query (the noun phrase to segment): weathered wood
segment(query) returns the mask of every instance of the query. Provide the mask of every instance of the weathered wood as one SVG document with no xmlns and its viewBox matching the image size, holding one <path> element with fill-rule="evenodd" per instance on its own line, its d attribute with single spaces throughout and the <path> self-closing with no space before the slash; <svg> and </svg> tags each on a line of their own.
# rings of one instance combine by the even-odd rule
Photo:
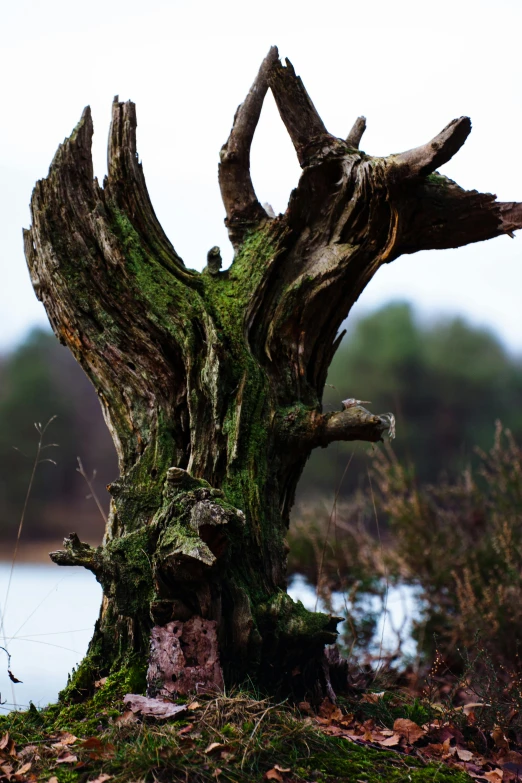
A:
<svg viewBox="0 0 522 783">
<path fill-rule="evenodd" d="M 429 143 L 403 153 L 394 157 L 393 161 L 396 175 L 409 178 L 428 175 L 450 160 L 455 155 L 465 142 L 471 131 L 471 121 L 467 116 L 452 121 L 435 137 Z"/>
<path fill-rule="evenodd" d="M 201 274 L 185 268 L 154 214 L 137 154 L 135 105 L 114 101 L 109 146 L 109 172 L 102 188 L 93 177 L 91 154 L 92 121 L 88 108 L 74 132 L 58 149 L 47 178 L 36 184 L 31 203 L 32 226 L 23 236 L 32 282 L 59 339 L 68 345 L 95 385 L 117 448 L 121 475 L 110 486 L 112 505 L 103 546 L 94 550 L 72 535 L 52 560 L 62 565 L 80 564 L 92 570 L 104 588 L 104 603 L 86 665 L 76 682 L 88 682 L 134 655 L 147 658 L 152 627 L 214 628 L 226 682 L 240 681 L 247 673 L 253 681 L 301 693 L 313 683 L 330 693 L 323 648 L 336 639 L 337 618 L 309 612 L 286 596 L 286 531 L 297 482 L 311 450 L 337 440 L 361 439 L 374 442 L 395 431 L 393 414 L 371 414 L 364 401 L 346 400 L 339 412 L 322 413 L 321 400 L 328 367 L 342 336 L 338 331 L 355 301 L 380 267 L 403 254 L 425 249 L 454 247 L 512 232 L 522 226 L 522 204 L 497 202 L 495 196 L 464 190 L 434 170 L 459 150 L 471 127 L 466 117 L 452 123 L 428 145 L 380 159 L 357 150 L 366 123 L 359 117 L 346 141 L 330 135 L 290 62 L 283 66 L 272 47 L 236 119 L 220 159 L 219 176 L 229 234 L 236 251 L 232 266 L 223 272 L 219 247 L 209 249 L 207 266 Z M 271 89 L 304 171 L 283 216 L 259 205 L 250 176 L 249 150 L 267 88 Z"/>
<path fill-rule="evenodd" d="M 257 200 L 250 174 L 250 148 L 259 119 L 265 95 L 268 89 L 268 75 L 273 65 L 278 59 L 278 47 L 272 47 L 261 66 L 258 75 L 245 100 L 238 108 L 230 135 L 220 152 L 220 161 L 218 172 L 221 193 L 226 213 L 226 223 L 232 244 L 236 247 L 241 243 L 247 231 L 259 226 L 269 215 Z"/>
<path fill-rule="evenodd" d="M 363 116 L 359 116 L 356 120 L 346 139 L 347 146 L 355 149 L 359 149 L 360 142 L 363 135 L 366 129 L 366 118 Z"/>
<path fill-rule="evenodd" d="M 286 58 L 286 68 L 278 60 L 274 63 L 269 73 L 269 81 L 279 112 L 296 150 L 300 165 L 304 167 L 324 157 L 337 149 L 339 140 L 328 132 L 305 88 L 301 78 L 297 76 L 291 62 Z"/>
</svg>

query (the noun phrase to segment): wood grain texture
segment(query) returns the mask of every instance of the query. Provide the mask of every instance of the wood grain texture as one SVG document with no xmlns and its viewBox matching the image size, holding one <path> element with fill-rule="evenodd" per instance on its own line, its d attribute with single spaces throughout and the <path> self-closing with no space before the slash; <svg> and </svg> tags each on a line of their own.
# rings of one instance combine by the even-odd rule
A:
<svg viewBox="0 0 522 783">
<path fill-rule="evenodd" d="M 215 623 L 225 682 L 240 682 L 246 675 L 264 687 L 295 693 L 330 693 L 323 649 L 335 640 L 337 619 L 305 610 L 286 595 L 286 532 L 297 483 L 311 450 L 337 440 L 377 441 L 394 430 L 393 414 L 373 414 L 358 402 L 327 414 L 322 411 L 321 400 L 329 365 L 342 337 L 340 329 L 351 308 L 380 267 L 406 253 L 459 246 L 513 232 L 522 227 L 522 204 L 463 189 L 436 170 L 462 146 L 471 128 L 467 117 L 452 122 L 428 144 L 398 155 L 376 158 L 357 149 L 366 123 L 359 117 L 346 141 L 329 134 L 293 65 L 282 65 L 274 46 L 265 58 L 221 152 L 219 178 L 229 234 L 236 252 L 230 269 L 222 270 L 219 248 L 210 248 L 203 273 L 187 269 L 159 224 L 151 204 L 137 150 L 135 104 L 114 101 L 109 143 L 109 170 L 102 187 L 94 178 L 91 157 L 92 119 L 88 108 L 70 137 L 58 149 L 47 177 L 36 184 L 31 201 L 32 227 L 24 233 L 25 252 L 34 288 L 59 339 L 69 347 L 95 386 L 118 452 L 121 475 L 110 485 L 112 505 L 103 547 L 94 550 L 71 535 L 52 559 L 62 565 L 80 564 L 94 571 L 104 590 L 104 603 L 89 657 L 95 678 L 130 654 L 147 658 L 153 625 Z M 250 174 L 250 149 L 266 92 L 271 89 L 303 170 L 284 214 L 276 217 L 258 203 Z"/>
<path fill-rule="evenodd" d="M 366 118 L 363 116 L 359 116 L 356 120 L 349 133 L 346 139 L 347 146 L 355 149 L 359 149 L 361 139 L 366 129 Z"/>
<path fill-rule="evenodd" d="M 278 59 L 278 47 L 271 47 L 244 102 L 238 107 L 231 132 L 227 141 L 221 149 L 218 173 L 221 193 L 226 213 L 226 223 L 232 244 L 237 247 L 244 238 L 246 232 L 267 220 L 268 215 L 257 199 L 250 175 L 250 150 L 253 138 L 259 119 L 265 95 L 268 89 L 268 75 L 273 65 Z"/>
</svg>

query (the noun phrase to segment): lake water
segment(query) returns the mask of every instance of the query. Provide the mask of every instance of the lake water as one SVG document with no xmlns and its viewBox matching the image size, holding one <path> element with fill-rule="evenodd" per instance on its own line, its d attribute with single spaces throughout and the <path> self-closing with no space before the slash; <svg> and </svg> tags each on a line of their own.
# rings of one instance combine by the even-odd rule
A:
<svg viewBox="0 0 522 783">
<path fill-rule="evenodd" d="M 80 662 L 86 651 L 99 611 L 101 600 L 101 588 L 91 573 L 82 568 L 63 568 L 53 565 L 22 564 L 15 565 L 6 609 L 0 629 L 0 645 L 7 647 L 11 655 L 11 671 L 22 683 L 12 685 L 7 675 L 7 655 L 0 649 L 0 691 L 3 711 L 27 707 L 30 701 L 41 707 L 56 700 L 58 693 L 66 684 L 68 672 Z M 377 641 L 383 640 L 383 649 L 393 648 L 396 640 L 393 628 L 398 628 L 406 621 L 401 634 L 407 640 L 402 652 L 411 655 L 415 650 L 410 634 L 411 618 L 415 613 L 415 594 L 408 588 L 390 588 L 387 603 L 388 614 L 382 616 L 376 635 Z M 308 609 L 315 609 L 316 593 L 301 576 L 292 580 L 289 591 L 293 598 L 301 600 Z M 11 565 L 0 561 L 0 605 L 4 606 Z M 344 597 L 338 594 L 335 598 L 335 611 L 343 615 Z"/>
</svg>

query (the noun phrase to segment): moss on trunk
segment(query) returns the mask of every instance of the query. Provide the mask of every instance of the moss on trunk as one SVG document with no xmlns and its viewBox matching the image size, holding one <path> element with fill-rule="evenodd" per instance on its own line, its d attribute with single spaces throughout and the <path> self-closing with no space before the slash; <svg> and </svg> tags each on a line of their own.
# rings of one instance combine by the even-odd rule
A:
<svg viewBox="0 0 522 783">
<path fill-rule="evenodd" d="M 299 692 L 330 687 L 322 649 L 336 639 L 336 618 L 309 612 L 286 596 L 286 532 L 297 483 L 311 450 L 337 440 L 379 440 L 394 429 L 393 414 L 373 415 L 356 400 L 345 401 L 344 410 L 323 415 L 321 401 L 328 366 L 340 340 L 339 327 L 377 269 L 405 252 L 469 242 L 511 232 L 522 224 L 520 204 L 498 204 L 492 196 L 467 192 L 434 172 L 459 149 L 470 130 L 467 117 L 453 122 L 428 145 L 389 158 L 373 158 L 357 149 L 365 124 L 360 118 L 346 142 L 329 134 L 290 63 L 283 67 L 273 47 L 235 118 L 230 137 L 222 149 L 219 176 L 229 234 L 236 251 L 231 268 L 221 272 L 219 248 L 212 248 L 202 274 L 186 268 L 158 222 L 148 195 L 136 147 L 135 105 L 114 100 L 107 176 L 102 188 L 94 178 L 91 159 L 92 119 L 88 108 L 71 136 L 58 149 L 47 178 L 36 184 L 31 203 L 32 227 L 23 236 L 32 282 L 59 339 L 67 344 L 95 385 L 119 455 L 120 477 L 110 485 L 112 504 L 104 544 L 94 551 L 71 536 L 54 562 L 91 568 L 104 588 L 103 606 L 89 653 L 69 692 L 88 693 L 95 679 L 136 659 L 146 662 L 151 628 L 200 618 L 216 634 L 227 684 L 246 678 L 272 689 Z M 258 203 L 249 175 L 250 146 L 266 91 L 270 85 L 304 171 L 284 215 L 276 217 Z"/>
</svg>

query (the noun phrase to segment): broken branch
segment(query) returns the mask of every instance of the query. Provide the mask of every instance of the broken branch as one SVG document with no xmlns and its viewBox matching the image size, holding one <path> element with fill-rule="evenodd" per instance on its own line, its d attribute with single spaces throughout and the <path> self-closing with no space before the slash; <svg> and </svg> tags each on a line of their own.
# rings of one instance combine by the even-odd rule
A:
<svg viewBox="0 0 522 783">
<path fill-rule="evenodd" d="M 395 176 L 399 171 L 402 178 L 407 178 L 426 175 L 432 173 L 441 166 L 452 158 L 464 144 L 471 130 L 471 120 L 464 116 L 452 121 L 435 137 L 428 143 L 393 157 Z"/>
<path fill-rule="evenodd" d="M 350 147 L 355 149 L 359 149 L 359 145 L 362 137 L 366 129 L 366 118 L 363 116 L 359 116 L 356 120 L 346 139 L 346 144 Z"/>
<path fill-rule="evenodd" d="M 290 61 L 286 59 L 286 68 L 278 60 L 274 63 L 269 73 L 269 82 L 281 117 L 287 129 L 297 154 L 301 167 L 304 167 L 320 160 L 333 151 L 341 150 L 346 151 L 345 143 L 328 132 L 311 99 L 308 94 L 300 77 L 296 75 L 294 68 Z"/>
<path fill-rule="evenodd" d="M 226 212 L 226 223 L 232 244 L 236 247 L 240 244 L 246 231 L 267 218 L 267 214 L 257 199 L 250 175 L 250 150 L 255 130 L 258 123 L 265 95 L 268 89 L 268 74 L 273 64 L 278 58 L 278 49 L 273 45 L 264 60 L 256 78 L 245 100 L 239 107 L 235 116 L 233 126 L 228 139 L 221 149 L 218 173 L 221 193 Z"/>
<path fill-rule="evenodd" d="M 317 445 L 324 447 L 335 441 L 345 441 L 360 440 L 370 442 L 382 441 L 384 433 L 388 432 L 390 439 L 395 436 L 395 419 L 393 413 L 387 413 L 378 415 L 372 413 L 360 405 L 356 405 L 339 412 L 328 413 L 322 415 L 316 431 Z"/>
<path fill-rule="evenodd" d="M 76 533 L 72 533 L 62 541 L 65 549 L 52 552 L 48 555 L 55 564 L 62 566 L 82 566 L 96 574 L 101 571 L 101 565 L 99 553 L 99 549 L 91 547 L 90 545 L 81 541 Z"/>
<path fill-rule="evenodd" d="M 133 227 L 144 241 L 151 245 L 165 265 L 174 265 L 180 275 L 185 272 L 184 264 L 166 235 L 158 220 L 151 202 L 146 184 L 142 165 L 138 157 L 136 136 L 137 120 L 135 103 L 128 101 L 123 103 L 115 96 L 112 107 L 112 119 L 109 133 L 108 148 L 108 177 L 107 188 L 109 196 L 118 208 L 131 219 Z"/>
<path fill-rule="evenodd" d="M 514 231 L 522 228 L 522 204 L 514 202 L 497 202 L 496 197 L 492 194 L 464 190 L 451 180 L 437 173 L 419 181 L 403 202 L 399 243 L 401 253 L 412 253 L 421 250 L 454 248 L 506 234 L 513 236 Z"/>
</svg>

